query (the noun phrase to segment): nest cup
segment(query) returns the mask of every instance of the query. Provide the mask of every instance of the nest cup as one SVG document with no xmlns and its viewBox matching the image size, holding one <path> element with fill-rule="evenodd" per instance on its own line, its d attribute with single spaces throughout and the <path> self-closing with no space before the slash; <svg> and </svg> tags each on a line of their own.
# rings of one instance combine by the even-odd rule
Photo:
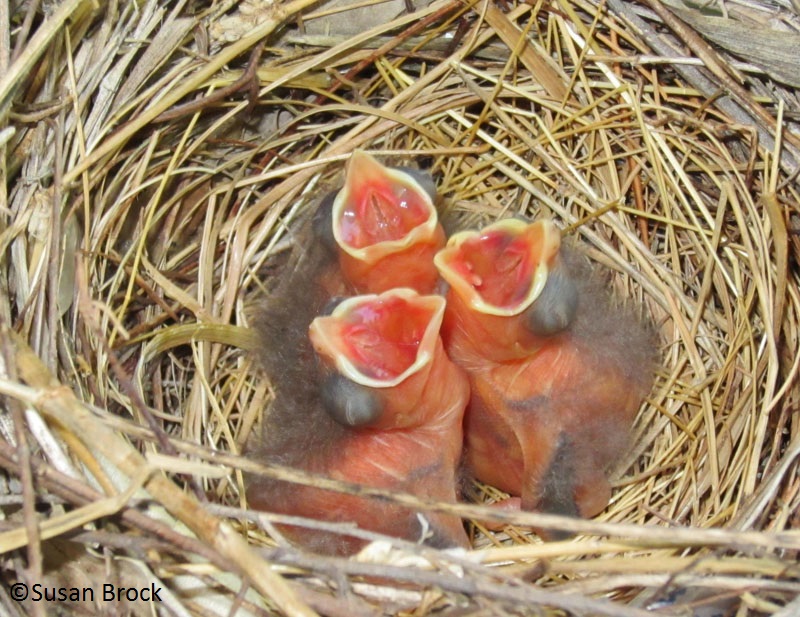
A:
<svg viewBox="0 0 800 617">
<path fill-rule="evenodd" d="M 3 579 L 58 588 L 94 588 L 94 607 L 103 607 L 102 585 L 164 589 L 162 604 L 115 596 L 128 609 L 219 614 L 421 614 L 644 615 L 656 607 L 677 614 L 793 615 L 800 611 L 797 554 L 800 544 L 800 430 L 798 426 L 797 129 L 792 77 L 752 64 L 743 77 L 737 61 L 702 38 L 701 19 L 681 8 L 682 30 L 669 9 L 613 0 L 607 7 L 571 0 L 544 5 L 438 1 L 352 32 L 336 32 L 337 9 L 299 0 L 277 6 L 259 2 L 166 9 L 153 2 L 97 7 L 79 0 L 48 6 L 45 16 L 23 4 L 0 16 L 0 245 L 3 249 L 0 276 L 2 526 Z M 392 164 L 424 168 L 436 177 L 445 223 L 472 228 L 514 215 L 551 218 L 604 270 L 615 298 L 640 310 L 657 328 L 661 368 L 613 475 L 615 491 L 607 510 L 591 521 L 499 512 L 502 532 L 471 522 L 474 551 L 455 555 L 396 541 L 359 559 L 317 558 L 284 544 L 273 526 L 286 518 L 246 510 L 242 474 L 262 473 L 302 483 L 321 481 L 292 470 L 260 467 L 241 453 L 269 407 L 273 384 L 252 366 L 249 305 L 278 287 L 300 226 L 324 193 L 340 185 L 345 160 L 358 147 Z M 476 521 L 493 517 L 479 504 L 502 496 L 491 487 L 474 484 L 475 504 L 426 504 Z M 528 528 L 549 525 L 579 534 L 573 541 L 541 542 Z M 768 25 L 796 34 L 796 15 L 772 6 Z M 750 24 L 768 8 L 737 6 L 723 21 Z M 7 611 L 41 611 L 44 605 L 0 595 Z M 87 607 L 85 598 L 63 600 L 73 610 Z M 420 505 L 409 495 L 385 496 L 410 505 Z"/>
</svg>

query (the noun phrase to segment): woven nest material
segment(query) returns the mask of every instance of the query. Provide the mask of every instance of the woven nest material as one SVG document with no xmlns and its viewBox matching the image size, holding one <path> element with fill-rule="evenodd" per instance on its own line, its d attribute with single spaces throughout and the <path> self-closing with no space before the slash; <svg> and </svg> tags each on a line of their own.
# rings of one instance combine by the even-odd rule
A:
<svg viewBox="0 0 800 617">
<path fill-rule="evenodd" d="M 793 58 L 780 63 L 781 47 L 765 60 L 712 38 L 702 27 L 706 17 L 728 22 L 734 40 L 795 41 L 800 21 L 790 6 L 736 3 L 704 8 L 611 0 L 600 6 L 579 0 L 518 4 L 441 0 L 353 33 L 337 31 L 335 17 L 314 30 L 310 0 L 159 6 L 157 2 L 101 4 L 64 0 L 60 3 L 0 5 L 0 288 L 2 522 L 0 526 L 3 578 L 9 582 L 95 589 L 95 598 L 53 603 L 17 601 L 18 587 L 0 589 L 0 603 L 7 614 L 120 610 L 135 614 L 440 615 L 800 615 L 800 421 L 798 391 L 800 296 L 798 285 L 798 112 Z M 240 454 L 271 401 L 271 385 L 250 361 L 249 303 L 270 289 L 293 242 L 294 222 L 341 180 L 343 162 L 358 147 L 393 163 L 420 165 L 434 173 L 449 216 L 469 227 L 517 214 L 554 219 L 612 274 L 615 293 L 648 313 L 660 333 L 661 368 L 616 473 L 614 498 L 604 514 L 589 522 L 530 513 L 502 514 L 480 504 L 427 504 L 465 517 L 506 521 L 502 533 L 473 525 L 474 550 L 456 555 L 395 541 L 361 559 L 315 558 L 282 543 L 271 524 L 284 518 L 247 511 L 242 481 L 245 470 L 312 484 L 319 480 L 291 470 L 260 467 Z M 160 602 L 101 597 L 101 584 L 162 589 Z M 545 523 L 581 534 L 574 540 L 543 543 L 528 529 Z M 500 496 L 490 487 L 478 486 L 486 501 Z M 384 496 L 418 506 L 411 495 Z"/>
</svg>

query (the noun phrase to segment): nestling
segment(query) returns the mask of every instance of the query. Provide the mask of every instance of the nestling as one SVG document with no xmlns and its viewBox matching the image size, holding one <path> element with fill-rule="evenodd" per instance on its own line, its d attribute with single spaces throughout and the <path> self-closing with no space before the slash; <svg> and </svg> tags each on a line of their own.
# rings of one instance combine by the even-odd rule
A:
<svg viewBox="0 0 800 617">
<path fill-rule="evenodd" d="M 445 302 L 440 296 L 421 296 L 411 289 L 395 289 L 379 295 L 359 296 L 341 301 L 329 315 L 315 318 L 308 334 L 320 361 L 312 372 L 306 367 L 306 383 L 278 383 L 278 395 L 269 416 L 263 441 L 251 455 L 332 478 L 379 488 L 396 490 L 445 501 L 456 502 L 456 474 L 462 446 L 462 420 L 469 393 L 466 375 L 446 357 L 439 333 Z M 256 477 L 247 488 L 248 501 L 254 508 L 330 521 L 357 523 L 361 528 L 441 547 L 467 546 L 467 537 L 459 518 L 431 512 L 420 513 L 388 502 Z M 294 541 L 318 552 L 346 555 L 363 548 L 363 540 L 319 531 L 282 526 L 282 531 Z M 426 517 L 427 529 L 418 515 Z"/>
<path fill-rule="evenodd" d="M 478 479 L 520 497 L 523 509 L 590 517 L 607 507 L 611 492 L 606 472 L 624 447 L 636 413 L 652 385 L 656 345 L 653 334 L 630 310 L 615 304 L 578 251 L 562 248 L 560 232 L 550 221 L 526 222 L 509 218 L 477 231 L 460 232 L 434 258 L 441 275 L 450 286 L 442 334 L 449 357 L 468 372 L 472 394 L 465 421 L 465 454 L 467 466 Z"/>
</svg>

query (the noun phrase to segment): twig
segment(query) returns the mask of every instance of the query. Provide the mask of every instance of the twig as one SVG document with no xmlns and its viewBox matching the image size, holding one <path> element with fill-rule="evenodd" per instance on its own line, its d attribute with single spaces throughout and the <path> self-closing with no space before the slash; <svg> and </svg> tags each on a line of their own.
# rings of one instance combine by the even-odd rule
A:
<svg viewBox="0 0 800 617">
<path fill-rule="evenodd" d="M 18 473 L 22 484 L 23 500 L 23 520 L 28 539 L 26 576 L 30 585 L 42 580 L 43 560 L 38 524 L 38 515 L 35 505 L 35 491 L 32 471 L 33 463 L 25 429 L 24 415 L 22 407 L 18 400 L 10 399 L 7 403 L 12 415 L 16 445 L 16 455 L 19 462 Z M 7 372 L 6 378 L 16 382 L 16 366 L 13 360 L 13 351 L 9 345 L 10 341 L 7 335 L 8 327 L 4 322 L 0 322 L 0 348 L 2 352 L 3 364 L 6 368 Z M 33 608 L 38 617 L 44 617 L 46 613 L 42 604 Z M 0 441 L 1 446 L 6 447 L 4 443 Z"/>
<path fill-rule="evenodd" d="M 206 559 L 223 570 L 229 570 L 232 566 L 231 562 L 225 559 L 217 552 L 211 549 L 205 544 L 193 538 L 179 533 L 172 528 L 151 518 L 144 513 L 132 508 L 123 508 L 119 514 L 122 521 L 131 526 L 157 538 L 175 554 L 195 554 Z M 32 460 L 31 465 L 42 487 L 69 503 L 79 506 L 99 501 L 105 496 L 87 485 L 59 472 L 40 461 Z M 0 441 L 0 465 L 12 473 L 20 474 L 21 464 L 16 458 L 12 449 Z"/>
<path fill-rule="evenodd" d="M 158 115 L 153 119 L 154 123 L 168 122 L 190 114 L 198 112 L 215 104 L 242 90 L 248 90 L 249 104 L 248 109 L 252 109 L 257 102 L 258 92 L 258 79 L 257 70 L 264 47 L 266 42 L 261 41 L 253 48 L 245 70 L 239 78 L 231 84 L 198 99 L 175 107 Z"/>
<path fill-rule="evenodd" d="M 722 81 L 722 86 L 735 97 L 736 101 L 723 97 L 717 103 L 720 108 L 738 122 L 744 125 L 755 124 L 763 147 L 767 150 L 773 150 L 775 124 L 774 119 L 752 100 L 751 96 L 737 83 L 723 72 L 716 76 Z M 623 17 L 635 27 L 650 47 L 661 55 L 671 57 L 684 56 L 667 43 L 642 19 L 631 10 L 630 5 L 622 0 L 608 0 L 609 7 L 617 14 Z M 651 0 L 642 0 L 651 8 L 672 28 L 692 41 L 686 43 L 694 49 L 696 54 L 706 61 L 717 56 L 709 46 L 659 2 Z M 674 70 L 709 98 L 720 88 L 698 69 L 683 63 L 674 63 Z M 792 141 L 792 148 L 787 143 L 781 155 L 782 167 L 786 173 L 792 173 L 800 162 L 800 155 Z"/>
</svg>

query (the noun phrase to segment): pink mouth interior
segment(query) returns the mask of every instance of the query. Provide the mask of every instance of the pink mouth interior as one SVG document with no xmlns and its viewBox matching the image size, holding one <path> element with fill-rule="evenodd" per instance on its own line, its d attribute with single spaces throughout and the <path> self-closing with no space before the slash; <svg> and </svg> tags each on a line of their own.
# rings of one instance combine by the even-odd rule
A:
<svg viewBox="0 0 800 617">
<path fill-rule="evenodd" d="M 360 249 L 383 242 L 400 240 L 407 236 L 412 230 L 426 222 L 430 217 L 430 205 L 416 190 L 383 176 L 374 176 L 361 179 L 357 178 L 351 182 L 348 203 L 341 214 L 339 232 L 343 241 L 353 248 Z"/>
<path fill-rule="evenodd" d="M 386 298 L 362 304 L 342 317 L 341 339 L 344 351 L 352 363 L 361 373 L 370 378 L 384 380 L 396 378 L 408 369 L 416 361 L 420 344 L 433 314 L 430 309 L 416 305 L 402 298 Z"/>
<path fill-rule="evenodd" d="M 526 299 L 530 291 L 535 266 L 530 257 L 532 249 L 530 238 L 523 236 L 512 236 L 507 231 L 497 231 L 487 232 L 463 242 L 449 259 L 449 266 L 463 278 L 481 297 L 486 303 L 502 308 L 513 308 Z"/>
</svg>

